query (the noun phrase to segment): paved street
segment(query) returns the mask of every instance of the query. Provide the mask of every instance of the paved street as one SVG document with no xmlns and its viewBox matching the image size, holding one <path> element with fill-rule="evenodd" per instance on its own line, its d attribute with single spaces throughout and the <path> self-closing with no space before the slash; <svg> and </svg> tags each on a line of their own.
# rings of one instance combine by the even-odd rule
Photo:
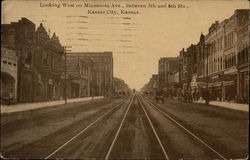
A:
<svg viewBox="0 0 250 160">
<path fill-rule="evenodd" d="M 87 103 L 75 103 L 55 108 L 53 112 L 48 112 L 42 115 L 29 119 L 18 121 L 8 123 L 2 126 L 1 135 L 1 152 L 4 157 L 13 158 L 83 158 L 150 159 L 171 159 L 175 158 L 194 159 L 216 159 L 243 158 L 247 157 L 247 139 L 248 113 L 212 106 L 208 106 L 200 104 L 184 103 L 180 101 L 168 99 L 164 104 L 155 104 L 153 97 L 142 97 L 137 95 L 133 95 L 129 97 L 102 99 Z"/>
</svg>

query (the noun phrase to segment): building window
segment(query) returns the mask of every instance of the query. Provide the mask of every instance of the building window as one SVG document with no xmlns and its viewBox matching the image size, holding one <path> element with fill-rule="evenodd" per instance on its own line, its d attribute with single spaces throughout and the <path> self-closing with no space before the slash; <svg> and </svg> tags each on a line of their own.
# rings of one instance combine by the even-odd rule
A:
<svg viewBox="0 0 250 160">
<path fill-rule="evenodd" d="M 7 63 L 10 65 L 12 65 L 12 63 L 10 62 Z"/>
<path fill-rule="evenodd" d="M 49 65 L 49 57 L 48 53 L 44 52 L 42 54 L 42 60 L 44 65 Z"/>
<path fill-rule="evenodd" d="M 25 59 L 25 63 L 27 64 L 31 64 L 32 56 L 31 52 L 28 52 Z"/>
<path fill-rule="evenodd" d="M 229 58 L 228 62 L 229 60 L 228 67 L 229 69 L 232 65 L 232 54 L 229 54 Z"/>
<path fill-rule="evenodd" d="M 8 62 L 4 60 L 3 63 L 7 64 L 6 63 Z"/>
<path fill-rule="evenodd" d="M 246 24 L 247 20 L 246 16 L 244 14 L 242 18 L 242 24 L 241 22 L 242 25 Z"/>
</svg>

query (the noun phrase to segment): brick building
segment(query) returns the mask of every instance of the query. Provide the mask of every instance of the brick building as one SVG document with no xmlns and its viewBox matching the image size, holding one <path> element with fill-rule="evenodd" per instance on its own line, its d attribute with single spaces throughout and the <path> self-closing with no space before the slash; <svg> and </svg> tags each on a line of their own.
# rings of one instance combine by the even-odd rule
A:
<svg viewBox="0 0 250 160">
<path fill-rule="evenodd" d="M 159 62 L 158 63 L 158 82 L 159 88 L 164 88 L 166 83 L 166 78 L 165 74 L 166 76 L 165 68 L 165 64 L 166 58 L 160 58 Z"/>
<path fill-rule="evenodd" d="M 192 93 L 198 90 L 198 84 L 196 80 L 197 78 L 198 67 L 197 54 L 197 46 L 193 44 L 191 44 L 187 49 L 188 62 L 187 66 L 188 70 L 188 82 L 187 80 L 188 84 L 187 85 L 190 93 Z"/>
<path fill-rule="evenodd" d="M 1 47 L 1 104 L 7 104 L 18 101 L 17 100 L 17 73 L 18 59 L 15 50 L 3 47 Z"/>
<path fill-rule="evenodd" d="M 67 97 L 70 98 L 87 97 L 92 96 L 91 93 L 90 89 L 91 87 L 92 73 L 93 68 L 92 63 L 93 63 L 91 59 L 87 59 L 81 58 L 70 53 L 68 53 L 66 62 L 67 66 Z"/>
<path fill-rule="evenodd" d="M 36 29 L 35 24 L 26 18 L 23 18 L 17 22 L 12 22 L 9 24 L 2 24 L 1 33 L 1 45 L 6 48 L 11 49 L 15 51 L 18 59 L 17 82 L 17 102 L 25 102 L 44 101 L 58 99 L 62 96 L 62 87 L 60 75 L 62 74 L 63 68 L 62 60 L 63 54 L 63 48 L 60 43 L 58 38 L 54 33 L 52 37 L 50 37 L 41 23 L 37 30 Z"/>
<path fill-rule="evenodd" d="M 34 83 L 33 77 L 34 79 L 33 69 L 34 59 L 33 59 L 35 43 L 35 24 L 27 19 L 23 18 L 17 22 L 12 22 L 9 24 L 2 24 L 1 27 L 1 34 L 2 32 L 1 39 L 1 45 L 14 50 L 16 52 L 18 59 L 18 63 L 17 96 L 17 101 L 22 102 L 26 102 L 33 101 L 34 99 L 34 94 L 33 90 L 34 86 L 33 87 Z"/>
<path fill-rule="evenodd" d="M 248 88 L 248 82 L 246 74 L 248 74 L 248 57 L 247 47 L 248 45 L 248 34 L 247 25 L 249 21 L 243 17 L 248 17 L 249 13 L 249 10 L 236 10 L 234 14 L 230 17 L 221 22 L 216 21 L 209 29 L 209 33 L 205 37 L 205 44 L 209 46 L 208 49 L 208 74 L 209 80 L 208 87 L 211 94 L 211 99 L 224 100 L 235 100 L 238 98 L 244 98 L 248 97 L 248 91 L 243 88 Z"/>
<path fill-rule="evenodd" d="M 43 101 L 54 100 L 62 98 L 63 92 L 63 85 L 61 75 L 62 75 L 64 70 L 63 63 L 64 50 L 61 44 L 60 43 L 58 38 L 54 32 L 53 36 L 50 38 L 49 36 L 42 24 L 41 23 L 36 32 L 36 45 L 34 49 L 35 50 L 34 59 L 34 82 L 35 80 L 34 89 L 34 94 L 35 96 L 34 101 Z"/>
<path fill-rule="evenodd" d="M 249 21 L 249 10 L 236 10 L 235 14 L 236 18 L 236 26 L 237 42 L 236 46 L 237 50 L 237 64 L 238 74 L 237 78 L 238 78 L 237 89 L 238 97 L 240 102 L 243 102 L 248 103 L 249 91 L 248 92 L 249 84 L 249 57 L 248 53 L 249 55 L 248 49 L 249 51 L 249 33 L 248 29 Z"/>
<path fill-rule="evenodd" d="M 180 60 L 180 74 L 179 72 L 180 76 L 180 81 L 182 88 L 182 94 L 184 94 L 186 92 L 190 92 L 190 89 L 191 77 L 192 79 L 191 74 L 191 61 L 190 52 L 188 52 L 183 48 L 180 52 L 179 58 Z"/>
<path fill-rule="evenodd" d="M 248 28 L 249 18 L 249 10 L 236 10 L 234 14 L 227 19 L 223 20 L 222 22 L 216 21 L 208 28 L 209 32 L 205 36 L 202 34 L 199 41 L 196 46 L 196 53 L 190 48 L 192 45 L 186 51 L 182 50 L 180 53 L 180 58 L 182 62 L 181 81 L 184 82 L 182 86 L 187 86 L 191 75 L 191 88 L 194 86 L 198 88 L 200 95 L 208 88 L 210 95 L 210 100 L 225 100 L 229 101 L 232 100 L 240 102 L 247 102 L 248 96 L 248 89 L 249 85 L 248 80 L 248 67 L 249 63 L 248 59 L 249 35 Z M 195 69 L 197 66 L 197 72 Z"/>
<path fill-rule="evenodd" d="M 143 86 L 141 90 L 141 91 L 145 93 L 152 94 L 152 95 L 156 93 L 155 92 L 158 88 L 158 76 L 157 74 L 153 74 L 148 83 Z"/>
<path fill-rule="evenodd" d="M 67 59 L 77 59 L 82 61 L 86 61 L 88 60 L 92 67 L 90 89 L 88 94 L 96 96 L 105 96 L 111 94 L 113 91 L 113 56 L 112 52 L 74 52 L 67 54 Z"/>
<path fill-rule="evenodd" d="M 172 79 L 173 75 L 173 71 L 179 66 L 179 58 L 175 57 L 163 57 L 165 58 L 160 58 L 158 65 L 158 82 L 159 88 L 161 88 L 167 90 L 171 88 L 173 80 Z"/>
</svg>

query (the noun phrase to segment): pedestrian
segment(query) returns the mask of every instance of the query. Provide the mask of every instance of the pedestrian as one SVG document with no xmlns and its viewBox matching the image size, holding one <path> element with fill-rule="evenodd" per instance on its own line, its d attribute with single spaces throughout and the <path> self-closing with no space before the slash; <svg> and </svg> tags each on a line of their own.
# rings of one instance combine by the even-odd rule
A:
<svg viewBox="0 0 250 160">
<path fill-rule="evenodd" d="M 196 99 L 196 91 L 194 91 L 192 95 L 194 102 Z"/>
</svg>

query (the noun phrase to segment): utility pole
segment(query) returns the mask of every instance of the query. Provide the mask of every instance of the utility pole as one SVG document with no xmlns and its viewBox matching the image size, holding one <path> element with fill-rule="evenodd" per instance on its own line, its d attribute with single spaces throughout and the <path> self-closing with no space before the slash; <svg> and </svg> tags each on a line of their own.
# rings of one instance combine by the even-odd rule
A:
<svg viewBox="0 0 250 160">
<path fill-rule="evenodd" d="M 65 104 L 67 104 L 67 51 L 71 51 L 72 50 L 67 50 L 67 48 L 72 48 L 72 46 L 64 46 L 64 54 L 65 58 L 64 61 L 65 59 L 64 63 L 65 67 L 64 65 L 64 79 L 65 77 L 64 82 L 64 96 Z"/>
</svg>

